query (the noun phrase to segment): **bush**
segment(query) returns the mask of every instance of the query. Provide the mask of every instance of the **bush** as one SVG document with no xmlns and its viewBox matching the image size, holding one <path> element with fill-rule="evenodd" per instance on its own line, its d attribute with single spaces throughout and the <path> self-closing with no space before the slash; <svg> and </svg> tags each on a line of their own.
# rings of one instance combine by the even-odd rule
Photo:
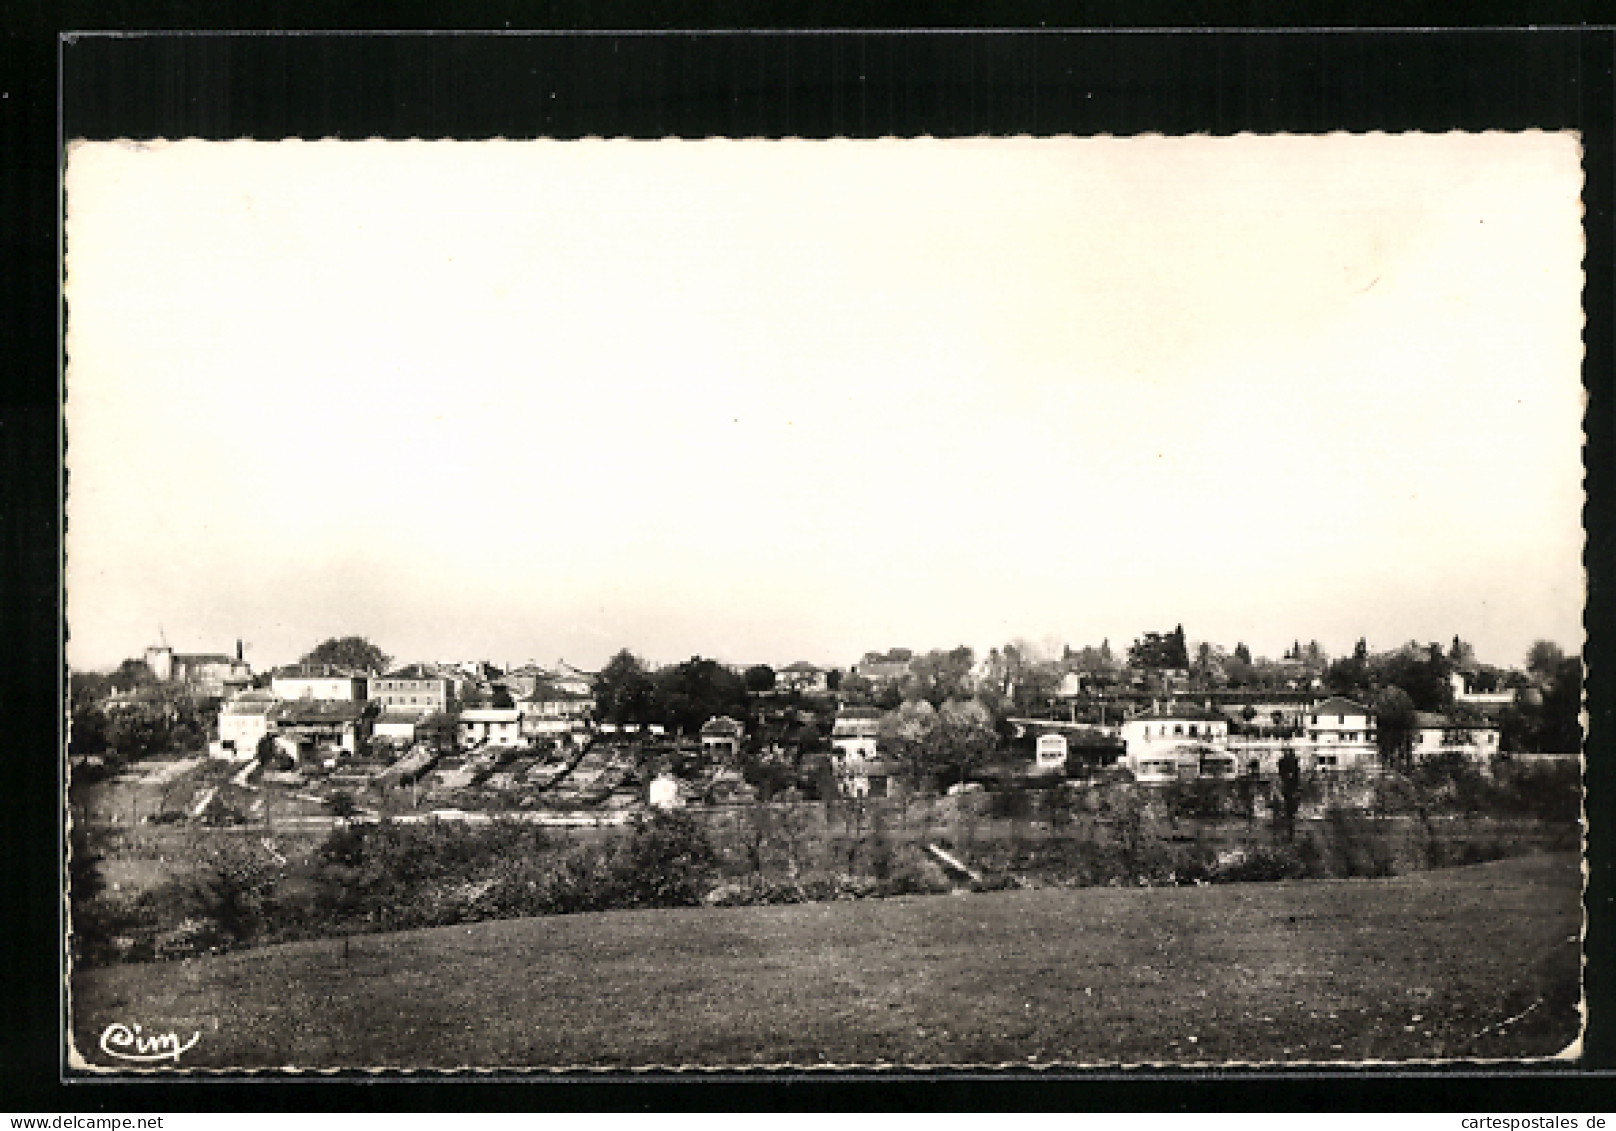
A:
<svg viewBox="0 0 1616 1131">
<path fill-rule="evenodd" d="M 1171 783 L 1164 792 L 1164 801 L 1170 815 L 1175 821 L 1179 819 L 1215 819 L 1241 811 L 1233 781 L 1198 778 L 1192 781 Z"/>
<path fill-rule="evenodd" d="M 1331 805 L 1326 813 L 1326 830 L 1333 874 L 1343 877 L 1359 877 L 1376 878 L 1395 875 L 1395 854 L 1383 830 L 1379 825 L 1340 805 Z"/>
<path fill-rule="evenodd" d="M 1024 787 L 1018 785 L 988 793 L 987 813 L 990 818 L 1023 821 L 1030 819 L 1034 809 L 1034 794 Z"/>
<path fill-rule="evenodd" d="M 1307 867 L 1296 848 L 1288 844 L 1269 847 L 1254 847 L 1221 856 L 1216 860 L 1211 872 L 1211 881 L 1220 883 L 1265 882 L 1306 878 L 1308 874 Z"/>
<path fill-rule="evenodd" d="M 1511 810 L 1549 822 L 1571 824 L 1581 820 L 1582 802 L 1581 766 L 1571 760 L 1531 764 L 1507 763 L 1500 767 L 1500 798 L 1503 805 Z"/>
<path fill-rule="evenodd" d="M 183 914 L 160 916 L 159 923 L 193 918 L 209 924 L 220 940 L 239 943 L 251 938 L 264 925 L 266 909 L 282 876 L 281 865 L 267 847 L 242 837 L 233 836 L 217 839 L 201 851 L 192 874 L 171 882 L 154 894 L 152 906 L 177 907 Z"/>
<path fill-rule="evenodd" d="M 934 894 L 946 893 L 953 890 L 953 885 L 941 867 L 915 850 L 906 851 L 890 871 L 881 887 L 884 895 Z"/>
<path fill-rule="evenodd" d="M 626 906 L 698 906 L 716 869 L 717 859 L 703 823 L 691 815 L 674 809 L 636 818 L 626 841 L 619 841 L 608 862 L 609 883 L 615 894 L 626 901 Z"/>
</svg>

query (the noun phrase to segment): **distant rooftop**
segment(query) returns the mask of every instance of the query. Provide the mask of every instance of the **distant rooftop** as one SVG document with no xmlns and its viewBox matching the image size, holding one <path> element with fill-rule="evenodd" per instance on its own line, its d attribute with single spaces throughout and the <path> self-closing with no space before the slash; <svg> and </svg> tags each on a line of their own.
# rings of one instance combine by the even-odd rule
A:
<svg viewBox="0 0 1616 1131">
<path fill-rule="evenodd" d="M 1311 708 L 1307 713 L 1317 715 L 1369 715 L 1373 713 L 1371 708 L 1341 696 L 1331 696 Z"/>
<path fill-rule="evenodd" d="M 367 673 L 332 664 L 314 664 L 296 663 L 275 669 L 271 675 L 276 678 L 363 678 Z"/>
</svg>

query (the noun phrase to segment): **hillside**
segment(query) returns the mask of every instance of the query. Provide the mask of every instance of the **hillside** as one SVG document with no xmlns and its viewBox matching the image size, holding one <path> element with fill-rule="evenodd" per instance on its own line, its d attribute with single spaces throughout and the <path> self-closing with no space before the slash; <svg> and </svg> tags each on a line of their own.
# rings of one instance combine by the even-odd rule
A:
<svg viewBox="0 0 1616 1131">
<path fill-rule="evenodd" d="M 1573 856 L 1540 855 L 1385 880 L 1315 881 L 1196 888 L 1040 890 L 753 908 L 657 910 L 499 921 L 352 939 L 290 944 L 200 959 L 88 970 L 73 981 L 77 1049 L 92 1064 L 117 1065 L 95 1047 L 104 1028 L 116 1023 L 201 1037 L 180 1063 L 189 1067 L 518 1067 L 704 1065 L 1177 1063 L 1546 1056 L 1563 1050 L 1577 1032 L 1581 876 Z"/>
</svg>

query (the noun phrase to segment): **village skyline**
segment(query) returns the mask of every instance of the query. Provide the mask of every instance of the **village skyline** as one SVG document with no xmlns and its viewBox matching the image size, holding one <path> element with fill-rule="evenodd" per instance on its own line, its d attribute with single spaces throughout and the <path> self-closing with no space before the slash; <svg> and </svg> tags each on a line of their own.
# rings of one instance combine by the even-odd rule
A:
<svg viewBox="0 0 1616 1131">
<path fill-rule="evenodd" d="M 655 667 L 673 666 L 695 657 L 709 659 L 737 669 L 758 665 L 776 668 L 805 663 L 822 670 L 853 670 L 862 658 L 896 649 L 918 655 L 967 647 L 980 662 L 1008 645 L 1032 662 L 1059 663 L 1064 657 L 1108 647 L 1118 668 L 1125 666 L 1128 649 L 1157 628 L 1081 641 L 1023 634 L 981 644 L 967 641 L 875 644 L 825 657 L 796 653 L 759 656 L 734 656 L 694 649 L 663 656 L 625 642 L 599 655 L 584 653 L 566 654 L 537 647 L 505 653 L 441 647 L 415 651 L 393 651 L 386 641 L 358 631 L 313 629 L 302 647 L 266 657 L 242 635 L 192 646 L 186 640 L 177 644 L 160 628 L 156 638 L 145 644 L 128 647 L 112 662 L 74 667 L 81 672 L 109 672 L 125 661 L 141 659 L 146 652 L 160 648 L 177 655 L 234 657 L 262 673 L 299 664 L 319 641 L 359 638 L 387 655 L 386 669 L 421 663 L 450 665 L 488 663 L 507 671 L 525 667 L 547 668 L 564 664 L 585 672 L 596 672 L 614 656 L 626 652 Z M 1530 648 L 1547 641 L 1569 655 L 1581 654 L 1581 644 L 1537 634 L 1518 655 L 1498 656 L 1482 653 L 1463 632 L 1423 640 L 1412 636 L 1399 640 L 1375 641 L 1363 636 L 1335 648 L 1313 636 L 1292 636 L 1288 642 L 1267 650 L 1244 638 L 1232 641 L 1211 640 L 1184 632 L 1188 652 L 1192 659 L 1203 644 L 1210 646 L 1218 659 L 1233 658 L 1241 648 L 1258 664 L 1290 660 L 1294 650 L 1319 649 L 1327 661 L 1351 655 L 1362 640 L 1370 654 L 1390 653 L 1408 647 L 1424 649 L 1434 644 L 1447 651 L 1455 638 L 1462 642 L 1475 665 L 1506 670 L 1526 667 Z M 1160 631 L 1173 627 L 1163 620 Z"/>
</svg>

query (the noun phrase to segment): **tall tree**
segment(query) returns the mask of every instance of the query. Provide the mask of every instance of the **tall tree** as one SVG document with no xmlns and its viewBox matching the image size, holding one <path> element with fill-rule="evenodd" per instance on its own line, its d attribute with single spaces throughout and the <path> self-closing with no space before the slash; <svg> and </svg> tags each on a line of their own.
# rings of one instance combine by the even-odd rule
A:
<svg viewBox="0 0 1616 1131">
<path fill-rule="evenodd" d="M 948 651 L 934 650 L 912 660 L 908 690 L 918 697 L 926 699 L 934 707 L 939 707 L 948 700 L 969 698 L 973 691 L 971 674 L 974 667 L 974 653 L 968 646 L 962 645 Z"/>
<path fill-rule="evenodd" d="M 1456 633 L 1452 640 L 1447 656 L 1447 660 L 1451 671 L 1472 672 L 1477 668 L 1478 664 L 1473 646 L 1462 640 Z"/>
<path fill-rule="evenodd" d="M 850 672 L 840 678 L 839 684 L 835 689 L 841 701 L 848 706 L 868 706 L 874 703 L 875 689 L 871 680 L 854 672 Z"/>
<path fill-rule="evenodd" d="M 1377 744 L 1383 765 L 1389 768 L 1407 768 L 1411 762 L 1416 719 L 1416 706 L 1409 694 L 1398 686 L 1384 689 L 1375 696 L 1373 707 L 1377 731 Z"/>
<path fill-rule="evenodd" d="M 113 689 L 120 692 L 128 692 L 139 688 L 152 686 L 157 683 L 156 676 L 143 659 L 124 659 L 109 677 L 109 682 Z"/>
<path fill-rule="evenodd" d="M 746 669 L 744 679 L 747 690 L 753 693 L 761 693 L 771 691 L 776 687 L 776 674 L 772 667 L 765 665 L 755 665 Z"/>
<path fill-rule="evenodd" d="M 1128 665 L 1141 670 L 1188 669 L 1190 665 L 1183 628 L 1181 624 L 1170 633 L 1147 632 L 1128 649 Z"/>
<path fill-rule="evenodd" d="M 654 680 L 659 708 L 666 721 L 688 733 L 698 729 L 711 718 L 721 715 L 744 717 L 749 704 L 744 679 L 716 661 L 695 656 L 683 663 L 656 673 Z"/>
<path fill-rule="evenodd" d="M 1555 643 L 1545 640 L 1539 640 L 1532 645 L 1528 652 L 1525 664 L 1527 672 L 1541 682 L 1546 682 L 1553 679 L 1559 671 L 1565 658 L 1563 650 Z"/>
<path fill-rule="evenodd" d="M 1234 656 L 1242 663 L 1248 665 L 1252 664 L 1252 658 L 1251 653 L 1247 645 L 1242 642 L 1238 642 L 1234 651 Z"/>
<path fill-rule="evenodd" d="M 612 657 L 592 681 L 598 716 L 604 721 L 614 723 L 642 723 L 657 721 L 655 687 L 641 660 L 625 648 Z"/>
<path fill-rule="evenodd" d="M 1451 705 L 1453 691 L 1448 679 L 1450 672 L 1445 654 L 1440 645 L 1434 644 L 1423 649 L 1412 642 L 1398 651 L 1375 657 L 1370 666 L 1373 681 L 1383 686 L 1395 686 L 1408 694 L 1417 710 L 1435 712 L 1444 711 Z"/>
<path fill-rule="evenodd" d="M 317 665 L 331 665 L 371 674 L 380 674 L 386 670 L 391 657 L 362 636 L 349 636 L 340 638 L 329 638 L 303 656 L 302 663 Z"/>
</svg>

